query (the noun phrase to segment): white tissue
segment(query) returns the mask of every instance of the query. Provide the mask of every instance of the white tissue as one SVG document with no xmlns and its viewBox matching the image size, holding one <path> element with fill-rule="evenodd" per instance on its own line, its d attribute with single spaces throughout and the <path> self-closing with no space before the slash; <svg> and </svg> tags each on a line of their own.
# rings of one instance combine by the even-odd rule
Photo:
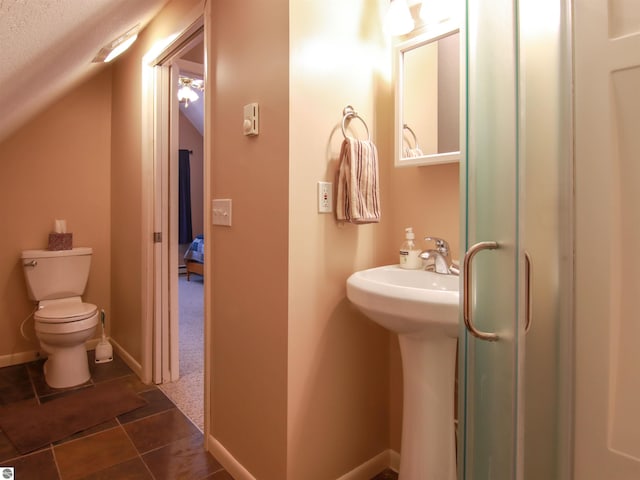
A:
<svg viewBox="0 0 640 480">
<path fill-rule="evenodd" d="M 54 232 L 57 233 L 66 233 L 66 220 L 62 220 L 56 219 L 54 223 Z"/>
</svg>

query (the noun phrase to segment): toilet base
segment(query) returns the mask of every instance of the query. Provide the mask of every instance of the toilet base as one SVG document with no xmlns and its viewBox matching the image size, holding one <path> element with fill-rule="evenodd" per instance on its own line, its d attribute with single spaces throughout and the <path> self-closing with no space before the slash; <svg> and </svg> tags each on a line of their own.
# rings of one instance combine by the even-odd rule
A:
<svg viewBox="0 0 640 480">
<path fill-rule="evenodd" d="M 73 347 L 57 348 L 42 345 L 49 355 L 44 365 L 44 374 L 46 382 L 51 388 L 68 388 L 83 384 L 90 379 L 90 375 L 88 358 L 84 343 Z"/>
</svg>

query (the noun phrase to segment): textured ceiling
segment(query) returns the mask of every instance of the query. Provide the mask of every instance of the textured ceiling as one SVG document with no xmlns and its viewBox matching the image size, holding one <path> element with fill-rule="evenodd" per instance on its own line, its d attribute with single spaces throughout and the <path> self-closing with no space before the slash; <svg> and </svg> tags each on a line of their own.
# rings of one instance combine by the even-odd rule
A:
<svg viewBox="0 0 640 480">
<path fill-rule="evenodd" d="M 100 48 L 109 43 L 127 30 L 139 23 L 143 26 L 160 10 L 167 0 L 0 0 L 0 141 L 39 110 L 79 81 L 98 69 L 101 65 L 90 63 Z"/>
</svg>

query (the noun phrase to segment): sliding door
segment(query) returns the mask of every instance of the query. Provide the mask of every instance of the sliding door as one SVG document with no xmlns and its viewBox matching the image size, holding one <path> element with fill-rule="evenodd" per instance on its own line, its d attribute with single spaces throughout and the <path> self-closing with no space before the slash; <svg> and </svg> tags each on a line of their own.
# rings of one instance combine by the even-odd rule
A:
<svg viewBox="0 0 640 480">
<path fill-rule="evenodd" d="M 468 251 L 465 261 L 464 317 L 469 328 L 462 327 L 460 339 L 459 479 L 498 480 L 517 478 L 521 463 L 519 426 L 521 412 L 520 375 L 523 357 L 522 286 L 524 255 L 521 246 L 520 204 L 519 81 L 518 6 L 517 0 L 495 0 L 491 2 L 468 0 L 466 30 L 466 153 L 462 176 L 465 214 L 462 223 L 462 243 Z"/>
<path fill-rule="evenodd" d="M 462 244 L 467 248 L 463 320 L 460 335 L 459 408 L 459 478 L 464 480 L 571 479 L 573 375 L 572 328 L 573 259 L 571 80 L 572 71 L 570 2 L 563 0 L 467 0 L 466 45 L 466 106 L 465 160 L 462 164 L 463 205 Z"/>
</svg>

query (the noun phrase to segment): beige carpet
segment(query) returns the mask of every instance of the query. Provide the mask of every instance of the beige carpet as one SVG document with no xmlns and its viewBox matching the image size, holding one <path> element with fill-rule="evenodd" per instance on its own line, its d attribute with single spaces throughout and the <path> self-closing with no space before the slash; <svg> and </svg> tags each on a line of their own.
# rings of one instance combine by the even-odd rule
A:
<svg viewBox="0 0 640 480">
<path fill-rule="evenodd" d="M 180 377 L 177 381 L 160 385 L 159 387 L 200 430 L 204 430 L 204 406 L 203 402 L 204 392 L 203 380 L 204 370 L 204 314 L 203 303 L 204 299 L 203 278 L 197 275 L 191 275 L 191 280 L 187 281 L 185 276 L 179 276 L 179 355 Z"/>
</svg>

